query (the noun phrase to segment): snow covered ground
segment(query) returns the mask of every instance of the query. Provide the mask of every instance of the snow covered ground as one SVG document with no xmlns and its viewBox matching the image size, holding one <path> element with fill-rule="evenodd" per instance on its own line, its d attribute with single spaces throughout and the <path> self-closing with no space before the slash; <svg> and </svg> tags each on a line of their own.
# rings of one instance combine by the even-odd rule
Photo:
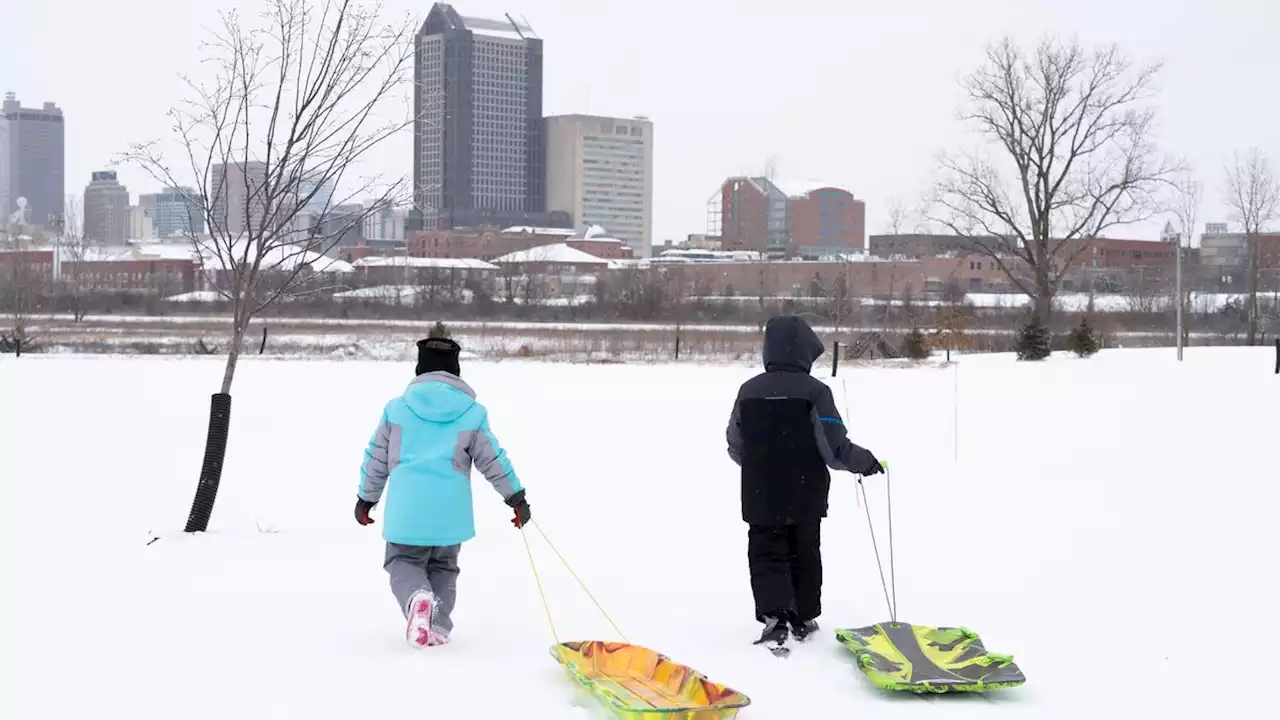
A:
<svg viewBox="0 0 1280 720">
<path fill-rule="evenodd" d="M 578 366 L 525 362 L 464 365 L 527 486 L 535 518 L 631 639 L 696 667 L 753 698 L 741 718 L 890 718 L 1277 717 L 1280 699 L 1264 689 L 1274 655 L 1280 492 L 1275 437 L 1280 384 L 1267 349 L 1192 349 L 1179 367 L 1171 350 L 1108 351 L 1086 362 L 1065 357 L 1030 366 L 1002 356 L 966 357 L 957 368 L 851 368 L 832 382 L 838 401 L 846 394 L 852 435 L 892 463 L 899 615 L 907 622 L 966 625 L 1023 666 L 1029 684 L 989 696 L 922 700 L 872 690 L 830 631 L 888 619 L 864 518 L 851 477 L 836 477 L 824 533 L 826 576 L 821 638 L 782 661 L 749 644 L 759 631 L 752 617 L 735 468 L 724 454 L 724 426 L 737 385 L 754 371 L 746 366 Z M 180 533 L 199 469 L 208 401 L 222 370 L 218 359 L 0 357 L 0 488 L 3 492 L 0 716 L 7 718 L 602 718 L 547 653 L 552 641 L 521 540 L 498 497 L 476 479 L 478 537 L 464 546 L 453 644 L 416 653 L 402 643 L 402 622 L 381 568 L 380 525 L 362 529 L 351 519 L 358 465 L 381 406 L 412 374 L 411 363 L 243 361 L 236 386 L 230 450 L 210 534 L 191 538 Z M 616 638 L 535 532 L 529 537 L 562 639 Z M 885 479 L 867 481 L 878 530 L 884 533 Z"/>
</svg>

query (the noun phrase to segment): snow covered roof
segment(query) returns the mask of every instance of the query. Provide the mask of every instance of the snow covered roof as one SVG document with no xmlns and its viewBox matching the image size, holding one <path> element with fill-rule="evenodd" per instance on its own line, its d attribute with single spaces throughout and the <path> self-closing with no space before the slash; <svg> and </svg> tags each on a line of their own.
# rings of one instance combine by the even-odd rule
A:
<svg viewBox="0 0 1280 720">
<path fill-rule="evenodd" d="M 188 241 L 178 243 L 168 243 L 117 245 L 85 245 L 77 246 L 59 245 L 60 257 L 63 262 L 115 262 L 168 260 L 187 261 L 194 259 L 194 248 Z"/>
<path fill-rule="evenodd" d="M 590 225 L 585 227 L 581 231 L 574 232 L 571 239 L 578 240 L 588 240 L 592 242 L 609 243 L 616 243 L 621 244 L 623 241 L 610 235 L 601 225 Z"/>
<path fill-rule="evenodd" d="M 561 228 L 546 228 L 531 226 L 513 226 L 500 231 L 504 234 L 529 234 L 568 237 L 574 236 L 577 232 L 573 229 Z"/>
<path fill-rule="evenodd" d="M 227 298 L 217 291 L 211 290 L 203 290 L 201 291 L 194 291 L 166 297 L 162 300 L 166 302 L 193 303 L 217 303 L 226 301 Z"/>
<path fill-rule="evenodd" d="M 722 251 L 695 249 L 674 248 L 661 252 L 655 260 L 662 262 L 687 262 L 708 261 L 731 262 L 748 262 L 761 260 L 761 253 L 754 251 Z"/>
<path fill-rule="evenodd" d="M 493 260 L 493 264 L 538 263 L 580 264 L 608 265 L 608 261 L 571 247 L 563 243 L 557 243 L 533 248 L 508 254 Z"/>
<path fill-rule="evenodd" d="M 381 257 L 371 256 L 354 261 L 354 267 L 403 267 L 495 270 L 497 266 L 479 259 L 467 258 L 433 258 L 394 256 Z"/>
<path fill-rule="evenodd" d="M 313 272 L 344 274 L 354 272 L 354 267 L 345 261 L 305 249 L 299 245 L 292 245 L 272 240 L 262 259 L 262 268 L 267 271 L 291 272 L 301 265 L 308 265 Z M 208 264 L 216 268 L 220 264 L 218 251 L 227 252 L 222 243 L 214 244 L 212 240 L 201 240 L 199 248 L 199 255 L 204 264 Z M 242 245 L 249 242 L 248 235 L 242 235 L 231 245 L 236 257 L 245 251 Z"/>
<path fill-rule="evenodd" d="M 592 224 L 576 230 L 564 228 L 546 228 L 531 226 L 513 226 L 500 231 L 504 234 L 527 234 L 547 236 L 556 236 L 576 240 L 589 240 L 593 242 L 612 243 L 623 243 L 623 241 L 610 235 L 605 228 L 597 224 Z"/>
</svg>

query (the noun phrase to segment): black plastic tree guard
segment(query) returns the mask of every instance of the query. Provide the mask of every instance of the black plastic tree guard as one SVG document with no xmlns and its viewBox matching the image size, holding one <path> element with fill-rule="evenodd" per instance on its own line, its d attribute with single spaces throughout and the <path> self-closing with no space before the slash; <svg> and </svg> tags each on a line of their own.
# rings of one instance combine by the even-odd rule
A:
<svg viewBox="0 0 1280 720">
<path fill-rule="evenodd" d="M 1275 340 L 1276 354 L 1276 361 L 1275 374 L 1280 374 L 1280 338 Z"/>
<path fill-rule="evenodd" d="M 203 532 L 207 530 L 219 485 L 228 438 L 232 399 L 229 394 L 219 393 L 211 396 L 210 416 L 204 458 L 200 478 L 184 532 Z"/>
<path fill-rule="evenodd" d="M 836 377 L 838 372 L 840 348 L 840 344 L 839 341 L 835 341 L 833 345 L 832 364 L 832 377 Z"/>
</svg>

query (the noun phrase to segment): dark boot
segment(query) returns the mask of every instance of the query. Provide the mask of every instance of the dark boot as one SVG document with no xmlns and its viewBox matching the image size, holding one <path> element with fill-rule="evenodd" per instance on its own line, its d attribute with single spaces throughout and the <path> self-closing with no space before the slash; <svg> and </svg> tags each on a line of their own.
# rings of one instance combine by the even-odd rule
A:
<svg viewBox="0 0 1280 720">
<path fill-rule="evenodd" d="M 812 636 L 819 628 L 817 622 L 813 620 L 802 622 L 793 622 L 791 626 L 791 635 L 799 642 L 804 642 Z"/>
<path fill-rule="evenodd" d="M 788 626 L 785 620 L 772 616 L 768 616 L 764 618 L 765 626 L 759 639 L 753 644 L 760 644 L 781 645 L 785 643 L 788 638 Z"/>
</svg>

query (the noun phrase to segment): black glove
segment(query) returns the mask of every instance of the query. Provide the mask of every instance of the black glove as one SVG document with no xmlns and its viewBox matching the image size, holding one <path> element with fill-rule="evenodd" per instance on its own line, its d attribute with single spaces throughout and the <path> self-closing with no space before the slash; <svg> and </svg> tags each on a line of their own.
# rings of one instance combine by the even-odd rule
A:
<svg viewBox="0 0 1280 720">
<path fill-rule="evenodd" d="M 369 512 L 377 504 L 358 497 L 355 508 L 355 517 L 357 522 L 362 526 L 374 523 L 373 519 L 369 517 Z"/>
<path fill-rule="evenodd" d="M 869 462 L 867 466 L 856 471 L 860 475 L 867 477 L 885 472 L 881 463 L 870 451 L 866 452 Z"/>
<path fill-rule="evenodd" d="M 512 520 L 513 525 L 517 528 L 521 528 L 531 520 L 531 510 L 529 505 L 525 498 L 525 492 L 523 489 L 504 501 L 508 506 L 514 509 L 514 516 Z"/>
</svg>

